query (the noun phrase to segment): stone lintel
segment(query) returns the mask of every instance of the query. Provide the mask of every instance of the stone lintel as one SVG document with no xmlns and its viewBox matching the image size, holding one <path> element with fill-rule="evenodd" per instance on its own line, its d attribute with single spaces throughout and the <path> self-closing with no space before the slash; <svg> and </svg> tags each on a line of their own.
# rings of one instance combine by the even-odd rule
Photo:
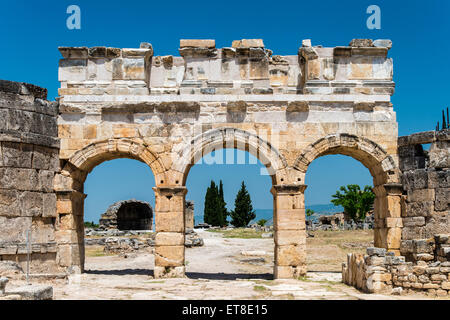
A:
<svg viewBox="0 0 450 320">
<path fill-rule="evenodd" d="M 398 138 L 398 145 L 399 147 L 404 146 L 422 144 L 432 143 L 436 141 L 436 132 L 434 131 L 425 131 L 423 132 L 415 133 L 407 136 L 403 136 Z"/>
<path fill-rule="evenodd" d="M 166 186 L 162 187 L 153 187 L 153 190 L 158 193 L 162 195 L 185 195 L 187 192 L 188 191 L 186 187 L 182 186 Z"/>
<path fill-rule="evenodd" d="M 264 44 L 262 39 L 244 39 L 240 40 L 234 40 L 232 43 L 232 47 L 235 48 L 264 48 Z"/>
<path fill-rule="evenodd" d="M 383 185 L 385 189 L 388 196 L 391 195 L 402 195 L 403 193 L 403 185 L 400 183 L 388 183 Z"/>
<path fill-rule="evenodd" d="M 307 185 L 303 184 L 285 184 L 281 185 L 274 185 L 271 189 L 272 195 L 289 194 L 295 194 L 304 193 L 305 189 L 306 189 Z"/>
<path fill-rule="evenodd" d="M 188 47 L 195 48 L 215 48 L 215 40 L 211 39 L 181 39 L 180 42 L 180 48 L 184 48 Z"/>
</svg>

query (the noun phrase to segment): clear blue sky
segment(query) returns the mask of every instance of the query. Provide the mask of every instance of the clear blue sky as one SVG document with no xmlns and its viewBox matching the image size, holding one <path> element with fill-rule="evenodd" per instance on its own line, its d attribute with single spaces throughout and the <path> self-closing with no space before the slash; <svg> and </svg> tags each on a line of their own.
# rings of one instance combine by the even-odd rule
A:
<svg viewBox="0 0 450 320">
<path fill-rule="evenodd" d="M 135 1 L 131 2 L 115 1 L 60 0 L 56 1 L 17 1 L 0 2 L 0 78 L 37 84 L 49 89 L 49 99 L 55 99 L 59 84 L 57 78 L 58 61 L 61 57 L 57 46 L 94 46 L 137 47 L 144 41 L 152 43 L 156 55 L 178 54 L 179 38 L 215 38 L 217 47 L 230 46 L 232 40 L 246 38 L 263 38 L 266 46 L 278 54 L 296 54 L 302 39 L 311 38 L 313 44 L 326 46 L 347 45 L 352 38 L 388 38 L 393 40 L 393 46 L 388 55 L 394 59 L 394 78 L 397 88 L 392 100 L 399 124 L 399 135 L 405 135 L 413 132 L 433 129 L 441 116 L 441 109 L 449 105 L 449 83 L 450 65 L 448 61 L 450 50 L 450 0 L 409 1 L 351 0 L 293 1 L 276 2 L 272 1 Z M 104 164 L 95 169 L 87 180 L 86 193 L 91 193 L 86 202 L 87 215 L 100 210 L 116 199 L 133 197 L 147 199 L 154 184 L 153 178 L 144 177 L 140 170 L 145 170 L 140 163 L 130 160 L 116 160 Z M 188 182 L 189 196 L 197 203 L 204 201 L 199 196 L 206 180 L 223 177 L 228 193 L 234 193 L 244 176 L 257 208 L 271 208 L 268 177 L 253 173 L 260 170 L 254 166 L 193 167 Z M 355 174 L 360 184 L 371 183 L 367 170 L 352 159 L 328 157 L 313 162 L 310 169 L 318 173 L 308 172 L 308 203 L 327 203 L 331 194 L 329 181 L 347 178 L 329 170 L 339 165 L 342 172 Z M 66 9 L 71 3 L 81 7 L 81 30 L 67 30 L 66 25 Z M 366 8 L 374 3 L 381 8 L 381 30 L 368 30 Z M 135 189 L 103 181 L 104 177 L 119 177 L 122 173 Z M 319 181 L 323 182 L 315 193 L 313 184 Z M 267 192 L 255 187 L 268 184 Z"/>
</svg>

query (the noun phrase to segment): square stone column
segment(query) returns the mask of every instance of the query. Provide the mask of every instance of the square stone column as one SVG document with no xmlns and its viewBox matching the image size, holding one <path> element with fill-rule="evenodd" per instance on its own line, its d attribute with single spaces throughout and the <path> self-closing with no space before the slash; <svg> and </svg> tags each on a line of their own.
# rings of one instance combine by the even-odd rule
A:
<svg viewBox="0 0 450 320">
<path fill-rule="evenodd" d="M 307 271 L 306 264 L 306 231 L 305 216 L 304 193 L 307 186 L 299 184 L 289 184 L 285 185 L 274 185 L 271 190 L 274 197 L 274 228 L 275 254 L 274 279 L 293 278 L 297 278 L 301 276 L 305 276 Z"/>
<path fill-rule="evenodd" d="M 73 190 L 69 191 L 56 191 L 57 199 L 57 217 L 55 235 L 55 239 L 58 247 L 57 250 L 57 262 L 59 266 L 70 268 L 70 272 L 80 273 L 84 271 L 85 254 L 84 231 L 84 227 L 83 218 L 85 194 L 78 191 Z"/>
<path fill-rule="evenodd" d="M 184 187 L 177 186 L 175 187 L 154 187 L 155 195 L 155 229 L 156 233 L 155 242 L 155 263 L 154 274 L 155 278 L 185 277 L 185 248 L 184 244 L 185 238 L 185 222 L 184 218 L 185 202 L 185 196 L 188 190 Z"/>
<path fill-rule="evenodd" d="M 403 191 L 403 184 L 391 183 L 389 184 L 385 184 L 384 187 L 386 191 L 386 199 L 387 209 L 385 217 L 386 239 L 386 247 L 387 251 L 393 252 L 397 255 L 400 255 L 400 249 L 401 239 L 403 224 L 403 220 L 401 216 L 401 203 Z"/>
</svg>

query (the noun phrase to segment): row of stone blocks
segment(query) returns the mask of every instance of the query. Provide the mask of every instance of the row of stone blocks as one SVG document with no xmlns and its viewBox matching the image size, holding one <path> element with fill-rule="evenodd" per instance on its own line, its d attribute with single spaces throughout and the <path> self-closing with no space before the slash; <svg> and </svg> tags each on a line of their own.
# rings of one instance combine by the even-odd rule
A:
<svg viewBox="0 0 450 320">
<path fill-rule="evenodd" d="M 390 252 L 386 252 L 385 248 L 367 248 L 367 255 L 357 254 L 349 254 L 347 258 L 347 263 L 343 264 L 342 274 L 344 283 L 355 287 L 363 291 L 371 293 L 398 293 L 402 291 L 408 293 L 424 292 L 430 295 L 447 296 L 450 291 L 450 248 L 449 235 L 437 235 L 431 240 L 412 240 L 412 250 L 416 252 L 414 255 L 418 260 L 406 262 L 404 256 L 396 256 Z M 420 252 L 431 252 L 433 249 L 434 255 L 422 253 Z"/>
<path fill-rule="evenodd" d="M 27 251 L 27 233 L 31 231 L 31 250 L 32 266 L 40 265 L 44 262 L 54 262 L 56 255 L 55 231 L 56 219 L 56 197 L 53 186 L 54 174 L 59 171 L 59 144 L 57 124 L 58 103 L 46 101 L 47 90 L 30 84 L 0 80 L 0 235 L 0 260 L 14 260 L 20 263 L 25 263 Z"/>
</svg>

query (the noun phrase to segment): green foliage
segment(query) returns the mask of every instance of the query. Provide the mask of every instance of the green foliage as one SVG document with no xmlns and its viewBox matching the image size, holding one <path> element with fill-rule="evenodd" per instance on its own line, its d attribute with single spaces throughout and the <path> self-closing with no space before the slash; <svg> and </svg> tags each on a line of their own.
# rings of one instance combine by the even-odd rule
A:
<svg viewBox="0 0 450 320">
<path fill-rule="evenodd" d="M 220 190 L 217 186 L 213 180 L 207 190 L 205 197 L 204 214 L 204 222 L 209 224 L 213 226 L 223 226 L 227 224 L 226 220 L 227 210 L 226 212 L 225 202 L 223 199 L 223 191 L 222 180 L 220 183 Z"/>
<path fill-rule="evenodd" d="M 261 219 L 257 221 L 257 224 L 262 227 L 263 226 L 267 223 L 268 220 L 266 219 Z"/>
<path fill-rule="evenodd" d="M 330 201 L 336 206 L 341 205 L 346 213 L 355 221 L 363 221 L 365 218 L 367 213 L 372 207 L 374 202 L 375 196 L 370 186 L 365 186 L 363 191 L 360 189 L 359 185 L 348 185 L 347 187 L 343 186 L 340 187 L 340 192 L 339 190 L 331 197 L 336 198 Z"/>
<path fill-rule="evenodd" d="M 220 180 L 219 189 L 219 194 L 220 206 L 222 218 L 222 226 L 224 226 L 228 225 L 228 223 L 227 218 L 229 214 L 226 207 L 226 203 L 224 199 L 224 195 L 223 186 L 222 180 Z"/>
<path fill-rule="evenodd" d="M 92 222 L 86 221 L 85 223 L 84 221 L 84 226 L 87 228 L 94 228 L 94 229 L 99 227 L 99 225 L 94 223 L 92 220 Z"/>
<path fill-rule="evenodd" d="M 314 210 L 310 209 L 306 209 L 306 215 L 308 218 L 312 216 L 315 212 Z"/>
<path fill-rule="evenodd" d="M 231 224 L 236 227 L 244 227 L 248 225 L 251 220 L 255 219 L 256 215 L 252 205 L 251 199 L 249 194 L 246 188 L 244 181 L 242 181 L 241 188 L 238 192 L 235 199 L 235 209 L 230 212 L 231 219 Z"/>
</svg>

